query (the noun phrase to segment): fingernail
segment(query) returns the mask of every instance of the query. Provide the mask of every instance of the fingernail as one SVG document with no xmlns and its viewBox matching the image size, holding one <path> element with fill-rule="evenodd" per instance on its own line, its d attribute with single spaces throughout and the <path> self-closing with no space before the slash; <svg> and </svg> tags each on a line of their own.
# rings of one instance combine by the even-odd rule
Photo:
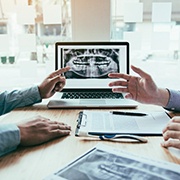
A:
<svg viewBox="0 0 180 180">
<path fill-rule="evenodd" d="M 72 126 L 66 125 L 66 127 L 70 129 L 71 127 Z"/>
</svg>

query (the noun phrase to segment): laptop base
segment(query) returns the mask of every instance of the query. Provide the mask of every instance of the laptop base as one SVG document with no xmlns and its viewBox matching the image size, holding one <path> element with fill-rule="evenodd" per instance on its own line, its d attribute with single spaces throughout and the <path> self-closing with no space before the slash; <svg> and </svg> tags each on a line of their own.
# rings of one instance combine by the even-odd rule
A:
<svg viewBox="0 0 180 180">
<path fill-rule="evenodd" d="M 135 108 L 138 106 L 137 102 L 131 100 L 123 99 L 67 99 L 63 100 L 64 99 L 60 100 L 50 100 L 47 106 L 50 109 L 57 108 L 66 109 L 71 108 L 69 109 L 78 108 Z"/>
</svg>

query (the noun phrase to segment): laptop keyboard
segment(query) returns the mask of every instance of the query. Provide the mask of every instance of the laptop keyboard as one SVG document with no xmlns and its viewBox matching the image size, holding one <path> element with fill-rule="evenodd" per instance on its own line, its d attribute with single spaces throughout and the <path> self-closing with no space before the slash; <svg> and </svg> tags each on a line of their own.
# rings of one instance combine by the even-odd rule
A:
<svg viewBox="0 0 180 180">
<path fill-rule="evenodd" d="M 64 99 L 120 99 L 118 98 L 122 99 L 123 97 L 121 93 L 105 92 L 64 92 L 61 98 Z"/>
</svg>

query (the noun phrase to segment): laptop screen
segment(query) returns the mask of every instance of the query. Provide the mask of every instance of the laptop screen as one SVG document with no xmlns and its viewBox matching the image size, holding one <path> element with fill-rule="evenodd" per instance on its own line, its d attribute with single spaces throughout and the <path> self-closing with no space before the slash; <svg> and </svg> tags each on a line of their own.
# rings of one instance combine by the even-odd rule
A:
<svg viewBox="0 0 180 180">
<path fill-rule="evenodd" d="M 128 42 L 56 42 L 56 69 L 58 69 L 66 66 L 70 66 L 70 70 L 64 74 L 66 78 L 66 84 L 65 89 L 107 89 L 111 88 L 107 85 L 113 80 L 108 77 L 108 74 L 112 72 L 129 73 L 129 46 Z"/>
</svg>

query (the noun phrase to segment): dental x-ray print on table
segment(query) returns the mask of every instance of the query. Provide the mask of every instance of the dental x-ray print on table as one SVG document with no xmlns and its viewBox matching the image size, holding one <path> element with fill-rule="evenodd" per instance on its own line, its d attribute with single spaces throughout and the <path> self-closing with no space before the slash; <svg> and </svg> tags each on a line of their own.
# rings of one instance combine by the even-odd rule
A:
<svg viewBox="0 0 180 180">
<path fill-rule="evenodd" d="M 119 93 L 113 93 L 111 88 L 107 85 L 114 79 L 108 77 L 108 74 L 113 72 L 118 73 L 125 73 L 129 74 L 129 42 L 57 42 L 55 46 L 55 69 L 64 68 L 62 67 L 70 66 L 70 70 L 63 75 L 66 77 L 66 84 L 62 92 L 56 94 L 55 98 L 50 100 L 48 104 L 48 108 L 118 108 L 129 107 L 133 108 L 137 107 L 137 102 L 131 100 L 125 99 L 123 94 Z"/>
</svg>

